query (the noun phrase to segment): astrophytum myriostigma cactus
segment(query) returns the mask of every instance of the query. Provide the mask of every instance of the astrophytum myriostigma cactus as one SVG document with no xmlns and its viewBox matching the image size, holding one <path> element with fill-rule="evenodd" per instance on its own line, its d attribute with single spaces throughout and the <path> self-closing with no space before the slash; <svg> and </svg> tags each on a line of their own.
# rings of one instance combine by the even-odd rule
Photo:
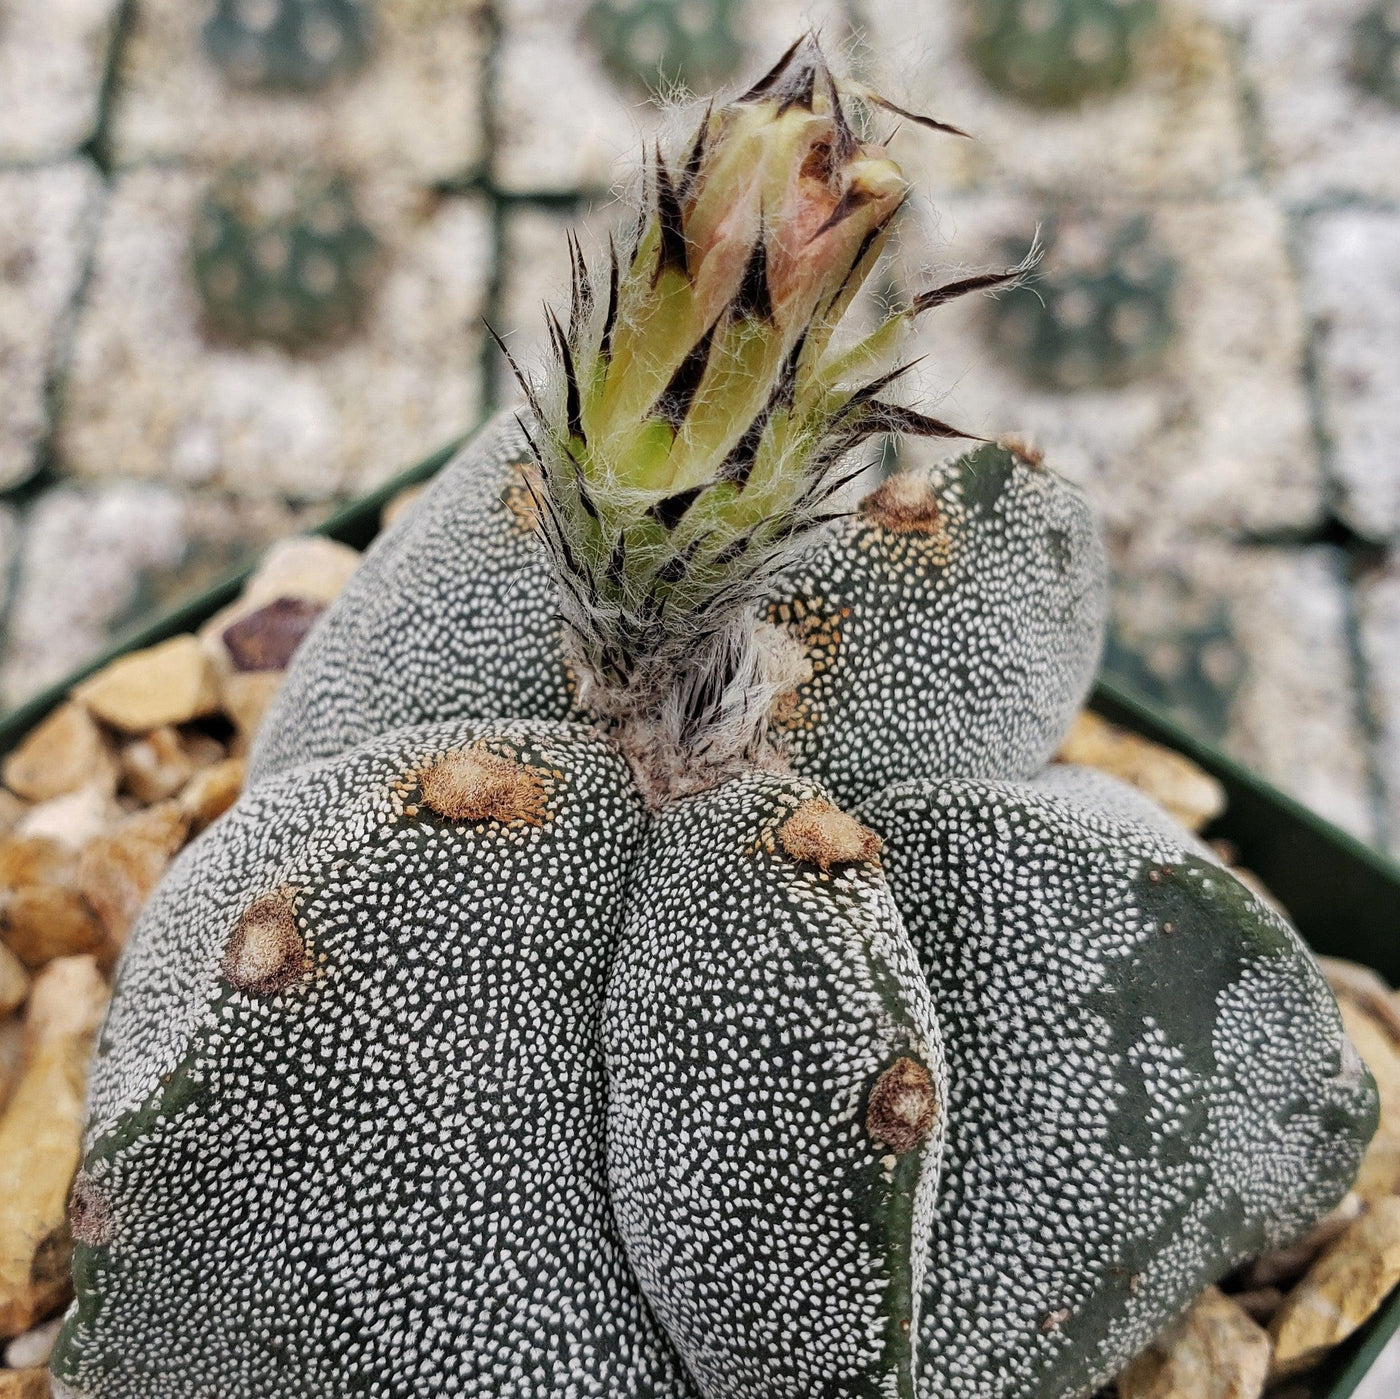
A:
<svg viewBox="0 0 1400 1399">
<path fill-rule="evenodd" d="M 835 334 L 907 194 L 898 170 L 846 114 L 875 96 L 842 87 L 808 39 L 738 99 L 708 108 L 679 152 L 653 152 L 639 229 L 591 262 L 573 246 L 573 286 L 522 409 L 489 427 L 384 537 L 309 639 L 261 736 L 243 801 L 180 858 L 133 934 L 94 1069 L 86 1157 L 73 1197 L 77 1293 L 53 1359 L 60 1393 L 82 1399 L 377 1395 L 751 1399 L 1059 1399 L 1089 1393 L 1196 1294 L 1249 1253 L 1299 1234 L 1346 1191 L 1373 1123 L 1376 1100 L 1319 974 L 1294 932 L 1152 806 L 1089 774 L 1043 769 L 1091 681 L 1102 631 L 1103 563 L 1085 501 L 1023 448 L 985 444 L 943 466 L 890 478 L 851 514 L 840 505 L 852 450 L 879 433 L 957 434 L 893 397 L 898 327 L 958 293 L 1011 280 L 996 272 L 933 288 L 861 338 Z"/>
</svg>

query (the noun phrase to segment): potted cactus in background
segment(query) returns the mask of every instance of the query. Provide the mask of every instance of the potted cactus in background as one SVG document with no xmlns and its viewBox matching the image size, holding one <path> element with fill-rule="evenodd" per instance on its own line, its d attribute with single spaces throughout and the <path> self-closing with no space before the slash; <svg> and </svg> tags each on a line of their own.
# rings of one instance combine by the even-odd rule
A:
<svg viewBox="0 0 1400 1399">
<path fill-rule="evenodd" d="M 1376 1094 L 1316 965 L 1286 921 L 1199 842 L 1130 788 L 1051 760 L 1093 680 L 1102 632 L 1103 564 L 1086 503 L 1023 443 L 982 444 L 931 471 L 892 476 L 850 513 L 841 504 L 861 443 L 889 432 L 953 439 L 957 429 L 900 401 L 899 329 L 956 295 L 1014 282 L 1019 268 L 934 287 L 860 337 L 839 331 L 908 191 L 895 165 L 855 126 L 851 105 L 884 100 L 836 78 L 806 40 L 734 102 L 708 109 L 679 150 L 653 153 L 637 234 L 590 264 L 580 250 L 544 372 L 524 380 L 526 406 L 489 427 L 393 526 L 309 635 L 258 733 L 245 796 L 174 863 L 134 929 L 94 1064 L 84 1162 L 70 1200 L 77 1292 L 54 1358 L 55 1392 L 74 1396 L 336 1394 L 1071 1396 L 1092 1393 L 1231 1269 L 1305 1235 L 1348 1191 L 1376 1122 Z M 277 598 L 241 621 L 239 655 L 269 655 L 288 624 Z"/>
</svg>

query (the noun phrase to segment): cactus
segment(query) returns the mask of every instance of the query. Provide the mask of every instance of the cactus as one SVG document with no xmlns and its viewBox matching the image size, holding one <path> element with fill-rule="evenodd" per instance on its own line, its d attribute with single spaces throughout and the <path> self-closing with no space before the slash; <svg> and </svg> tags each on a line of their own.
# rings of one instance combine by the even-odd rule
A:
<svg viewBox="0 0 1400 1399">
<path fill-rule="evenodd" d="M 1055 220 L 1047 225 L 1045 270 L 988 306 L 988 325 L 993 345 L 1032 382 L 1065 391 L 1122 385 L 1154 371 L 1169 351 L 1174 337 L 1173 295 L 1177 274 L 1175 261 L 1155 246 L 1147 219 L 1139 215 L 1103 230 L 1075 229 L 1078 255 L 1067 256 L 1069 238 L 1057 235 Z"/>
<path fill-rule="evenodd" d="M 211 187 L 197 212 L 192 241 L 192 270 L 207 326 L 215 335 L 243 344 L 264 340 L 296 350 L 342 337 L 353 331 L 365 314 L 382 258 L 379 242 L 357 213 L 351 184 L 342 174 L 314 169 L 259 171 L 241 165 L 226 172 Z"/>
<path fill-rule="evenodd" d="M 1400 107 L 1400 7 L 1391 0 L 1376 0 L 1355 21 L 1352 33 L 1351 72 L 1357 83 L 1364 89 L 1394 107 Z"/>
<path fill-rule="evenodd" d="M 734 0 L 642 0 L 638 4 L 619 0 L 594 0 L 586 15 L 586 29 L 613 77 L 625 84 L 653 91 L 684 83 L 692 87 L 729 79 L 738 66 L 743 52 L 735 31 L 739 4 Z"/>
<path fill-rule="evenodd" d="M 1123 86 L 1131 76 L 1136 45 L 1158 17 L 1158 0 L 968 0 L 969 52 L 974 62 L 991 86 L 1031 105 L 1062 108 Z"/>
<path fill-rule="evenodd" d="M 1316 968 L 1294 933 L 1165 817 L 1119 787 L 1071 772 L 1040 773 L 1091 677 L 1103 624 L 1103 562 L 1083 500 L 1027 452 L 985 444 L 942 467 L 890 479 L 852 516 L 839 507 L 854 448 L 884 432 L 954 437 L 949 425 L 895 401 L 888 357 L 904 324 L 960 293 L 1016 279 L 1018 268 L 931 289 L 854 341 L 835 334 L 906 193 L 896 167 L 848 124 L 843 88 L 807 39 L 739 99 L 708 111 L 678 159 L 654 153 L 638 233 L 591 264 L 574 244 L 572 289 L 519 418 L 499 419 L 388 532 L 299 653 L 238 807 L 180 857 L 132 936 L 93 1074 L 85 1159 L 73 1199 L 76 1295 L 53 1357 L 58 1396 L 435 1394 L 686 1398 L 1080 1399 L 1245 1253 L 1298 1235 L 1347 1190 L 1375 1121 L 1376 1097 Z"/>
<path fill-rule="evenodd" d="M 358 69 L 369 58 L 374 27 L 370 0 L 217 0 L 201 34 L 206 52 L 230 81 L 242 86 L 310 92 Z"/>
</svg>

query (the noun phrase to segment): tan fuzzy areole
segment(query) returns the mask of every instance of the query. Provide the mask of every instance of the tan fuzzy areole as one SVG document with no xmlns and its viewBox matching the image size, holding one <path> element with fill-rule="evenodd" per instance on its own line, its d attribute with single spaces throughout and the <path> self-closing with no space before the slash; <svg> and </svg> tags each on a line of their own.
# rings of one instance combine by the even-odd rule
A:
<svg viewBox="0 0 1400 1399">
<path fill-rule="evenodd" d="M 113 1234 L 112 1223 L 105 1193 L 86 1172 L 80 1172 L 73 1181 L 68 1204 L 68 1216 L 70 1232 L 75 1241 L 92 1246 L 101 1246 L 110 1242 Z"/>
<path fill-rule="evenodd" d="M 924 1065 L 908 1057 L 901 1057 L 880 1076 L 872 1090 L 866 1115 L 866 1128 L 871 1137 L 890 1148 L 897 1155 L 908 1152 L 927 1137 L 937 1122 L 939 1105 L 931 1075 Z"/>
<path fill-rule="evenodd" d="M 877 862 L 882 842 L 877 835 L 828 801 L 815 798 L 804 801 L 779 829 L 777 834 L 783 849 L 793 859 L 828 871 L 838 864 Z"/>
<path fill-rule="evenodd" d="M 931 483 L 925 479 L 907 474 L 897 474 L 889 477 L 861 503 L 861 511 L 864 517 L 893 533 L 934 535 L 943 529 L 943 514 Z"/>
<path fill-rule="evenodd" d="M 222 964 L 222 975 L 231 986 L 257 996 L 271 996 L 299 980 L 311 969 L 311 959 L 297 924 L 294 900 L 291 891 L 283 889 L 257 898 L 240 916 L 227 945 Z"/>
<path fill-rule="evenodd" d="M 516 760 L 490 751 L 478 744 L 464 749 L 451 751 L 420 772 L 418 779 L 423 803 L 440 816 L 453 821 L 476 822 L 491 820 L 507 825 L 519 823 L 538 827 L 547 819 L 545 786 L 540 774 Z"/>
</svg>

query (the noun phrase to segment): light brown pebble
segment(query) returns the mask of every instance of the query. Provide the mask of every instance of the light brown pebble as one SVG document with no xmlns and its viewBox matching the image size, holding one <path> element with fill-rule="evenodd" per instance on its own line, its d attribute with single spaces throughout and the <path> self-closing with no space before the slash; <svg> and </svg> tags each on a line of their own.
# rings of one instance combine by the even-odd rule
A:
<svg viewBox="0 0 1400 1399">
<path fill-rule="evenodd" d="M 0 837 L 9 834 L 18 824 L 28 812 L 30 805 L 6 789 L 0 788 Z"/>
<path fill-rule="evenodd" d="M 26 1016 L 22 1068 L 0 1121 L 0 1338 L 18 1335 L 60 1306 L 68 1294 L 70 1249 L 66 1218 L 67 1198 L 80 1156 L 87 1066 L 93 1040 L 106 1005 L 108 990 L 92 957 L 54 960 L 35 981 Z"/>
<path fill-rule="evenodd" d="M 827 872 L 839 864 L 877 862 L 882 844 L 880 837 L 831 803 L 815 797 L 803 802 L 778 829 L 778 839 L 787 855 L 800 863 L 812 864 Z"/>
<path fill-rule="evenodd" d="M 1381 1023 L 1395 1041 L 1400 1044 L 1400 1002 L 1390 987 L 1372 968 L 1340 958 L 1319 957 L 1318 961 L 1334 993 L 1340 998 L 1350 999 L 1374 1019 Z"/>
<path fill-rule="evenodd" d="M 1400 1279 L 1400 1197 L 1377 1201 L 1320 1255 L 1285 1301 L 1269 1327 L 1275 1343 L 1274 1377 L 1286 1377 L 1307 1368 L 1326 1352 L 1350 1336 L 1380 1307 Z"/>
<path fill-rule="evenodd" d="M 25 736 L 25 740 L 4 759 L 3 778 L 7 787 L 29 802 L 43 802 L 87 786 L 101 787 L 109 793 L 116 789 L 117 763 L 111 742 L 87 710 L 78 704 L 66 703 L 59 706 Z"/>
<path fill-rule="evenodd" d="M 447 820 L 462 822 L 494 821 L 503 824 L 541 825 L 546 818 L 546 795 L 542 776 L 526 765 L 476 744 L 467 748 L 450 751 L 423 768 L 416 776 L 424 805 Z"/>
<path fill-rule="evenodd" d="M 245 740 L 250 740 L 256 733 L 284 678 L 281 672 L 245 672 L 231 671 L 223 676 L 220 688 L 220 701 L 222 709 Z"/>
<path fill-rule="evenodd" d="M 1243 1274 L 1244 1285 L 1249 1288 L 1266 1288 L 1289 1284 L 1301 1276 L 1322 1251 L 1364 1213 L 1366 1203 L 1354 1189 L 1318 1222 L 1301 1241 L 1254 1259 Z"/>
<path fill-rule="evenodd" d="M 1116 726 L 1091 711 L 1083 711 L 1076 718 L 1057 755 L 1059 761 L 1094 768 L 1115 777 L 1145 793 L 1190 829 L 1197 832 L 1226 809 L 1225 790 L 1217 780 L 1180 754 Z"/>
<path fill-rule="evenodd" d="M 1348 1036 L 1375 1079 L 1380 1097 L 1380 1121 L 1376 1132 L 1366 1150 L 1353 1190 L 1366 1201 L 1375 1201 L 1400 1192 L 1400 1042 L 1393 1037 L 1386 1023 L 1379 1020 L 1347 993 L 1338 996 L 1342 1019 Z"/>
<path fill-rule="evenodd" d="M 116 803 L 109 792 L 100 787 L 86 787 L 31 807 L 15 828 L 12 835 L 18 837 L 37 837 L 51 839 L 74 851 L 80 850 L 87 842 L 113 825 L 123 814 L 122 808 Z"/>
<path fill-rule="evenodd" d="M 1123 1371 L 1118 1381 L 1119 1399 L 1257 1399 L 1263 1393 L 1270 1369 L 1271 1338 L 1236 1302 L 1210 1287 L 1183 1316 Z"/>
<path fill-rule="evenodd" d="M 48 1399 L 51 1392 L 47 1368 L 39 1367 L 20 1370 L 0 1370 L 0 1399 Z"/>
<path fill-rule="evenodd" d="M 0 1020 L 3 1020 L 21 1006 L 29 994 L 30 978 L 23 964 L 13 951 L 4 943 L 0 941 Z"/>
<path fill-rule="evenodd" d="M 166 801 L 125 818 L 112 832 L 91 842 L 82 853 L 77 870 L 77 887 L 101 922 L 111 954 L 122 949 L 134 920 L 188 834 L 189 822 L 178 801 Z"/>
<path fill-rule="evenodd" d="M 16 1371 L 46 1365 L 52 1352 L 62 1321 L 62 1317 L 56 1317 L 14 1338 L 5 1349 L 4 1356 L 5 1364 Z"/>
<path fill-rule="evenodd" d="M 195 765 L 178 730 L 171 726 L 162 726 L 141 738 L 130 742 L 122 749 L 120 759 L 122 789 L 144 805 L 150 805 L 177 794 L 194 773 Z"/>
<path fill-rule="evenodd" d="M 196 773 L 179 795 L 179 806 L 190 823 L 192 835 L 201 830 L 230 808 L 238 799 L 245 778 L 246 760 L 239 757 L 225 759 Z"/>
<path fill-rule="evenodd" d="M 4 1109 L 14 1085 L 18 1078 L 22 1060 L 23 1034 L 23 1021 L 17 1014 L 0 1021 L 0 1112 Z"/>
<path fill-rule="evenodd" d="M 76 886 L 78 857 L 74 851 L 50 838 L 11 835 L 0 840 L 0 938 L 27 968 L 34 969 L 57 957 L 96 951 L 104 942 L 102 927 Z"/>
<path fill-rule="evenodd" d="M 219 699 L 216 677 L 197 636 L 181 635 L 152 647 L 120 657 L 75 688 L 73 696 L 99 719 L 128 734 L 142 734 L 165 725 L 178 725 L 217 711 Z"/>
<path fill-rule="evenodd" d="M 401 489 L 381 509 L 381 530 L 386 530 L 396 522 L 417 500 L 425 489 L 425 484 L 418 484 Z"/>
</svg>

